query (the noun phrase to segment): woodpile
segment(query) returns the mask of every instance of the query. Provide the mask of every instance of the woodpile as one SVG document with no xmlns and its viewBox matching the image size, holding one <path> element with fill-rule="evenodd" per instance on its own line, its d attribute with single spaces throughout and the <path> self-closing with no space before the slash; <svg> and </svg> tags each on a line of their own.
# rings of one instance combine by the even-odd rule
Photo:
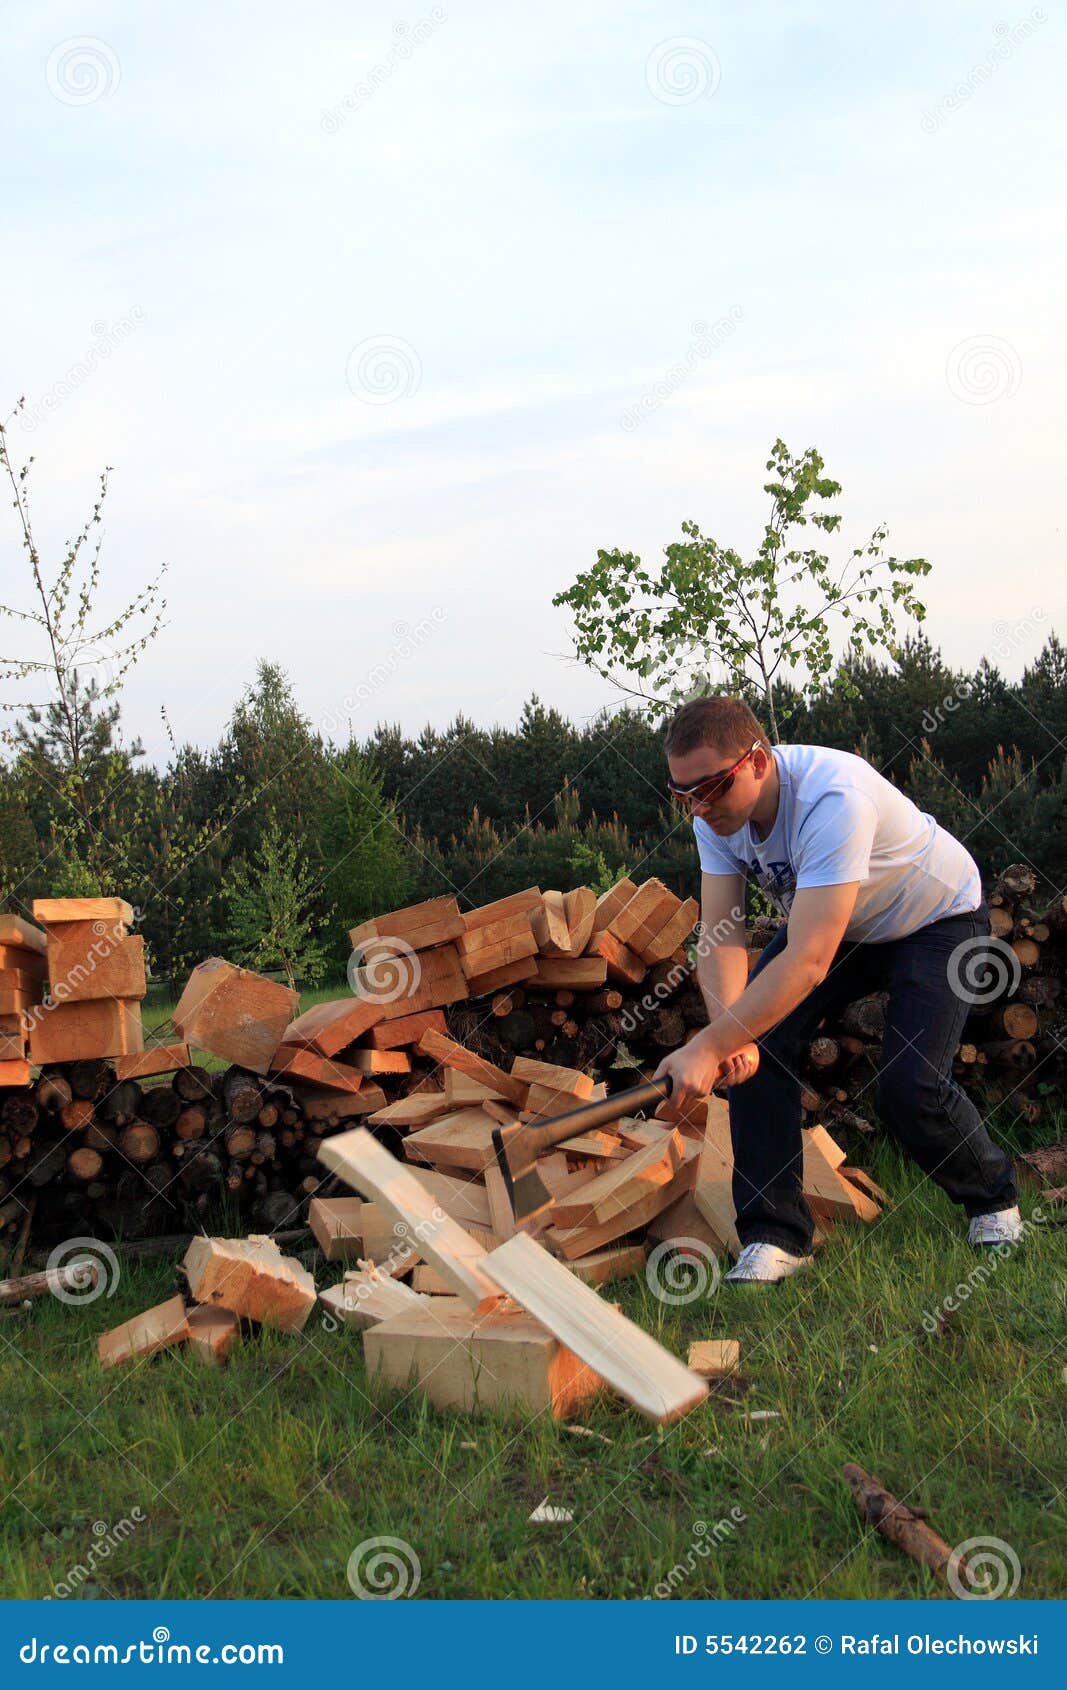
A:
<svg viewBox="0 0 1067 1690">
<path fill-rule="evenodd" d="M 139 1014 L 145 984 L 142 940 L 129 931 L 133 911 L 121 899 L 41 900 L 33 907 L 41 926 L 7 915 L 0 922 L 0 1255 L 24 1252 L 31 1216 L 35 1241 L 81 1235 L 132 1238 L 204 1227 L 224 1198 L 248 1228 L 265 1233 L 302 1224 L 312 1199 L 337 1192 L 318 1159 L 323 1141 L 365 1119 L 385 1146 L 426 1175 L 477 1184 L 485 1213 L 471 1223 L 503 1238 L 499 1184 L 486 1152 L 501 1118 L 543 1119 L 633 1084 L 706 1023 L 687 944 L 699 910 L 655 880 L 622 879 L 607 892 L 526 890 L 465 913 L 451 896 L 386 913 L 353 929 L 352 993 L 299 1014 L 295 993 L 217 957 L 194 968 L 174 1014 L 176 1042 L 145 1047 Z M 599 1132 L 542 1158 L 558 1204 L 542 1242 L 602 1283 L 686 1218 L 692 1235 L 718 1254 L 733 1246 L 728 1139 L 721 1102 L 712 1099 L 686 1121 L 639 1123 Z M 1016 864 L 989 893 L 1003 982 L 979 982 L 955 1069 L 966 1084 L 1002 1077 L 1013 1090 L 1013 1107 L 1035 1120 L 1042 1106 L 1033 1081 L 1067 1046 L 1061 996 L 1067 948 L 1067 899 L 1039 914 L 1032 871 Z M 808 1128 L 828 1127 L 861 1162 L 884 1025 L 884 1000 L 872 997 L 850 1005 L 810 1041 L 803 1101 Z M 860 1170 L 823 1173 L 811 1157 L 810 1197 L 823 1228 L 850 1211 L 868 1220 L 881 1199 Z M 752 962 L 780 924 L 758 917 L 750 931 Z M 198 1051 L 230 1065 L 218 1073 L 197 1065 Z M 701 1158 L 693 1150 L 710 1109 L 713 1120 Z"/>
</svg>

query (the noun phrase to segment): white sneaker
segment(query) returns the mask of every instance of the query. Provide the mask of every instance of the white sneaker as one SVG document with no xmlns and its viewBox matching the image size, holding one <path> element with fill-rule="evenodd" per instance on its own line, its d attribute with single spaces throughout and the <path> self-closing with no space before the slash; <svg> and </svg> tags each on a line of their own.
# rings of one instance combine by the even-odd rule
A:
<svg viewBox="0 0 1067 1690">
<path fill-rule="evenodd" d="M 1000 1211 L 972 1217 L 969 1224 L 968 1243 L 976 1248 L 1018 1243 L 1022 1239 L 1025 1229 L 1018 1206 Z"/>
<path fill-rule="evenodd" d="M 812 1255 L 796 1256 L 768 1242 L 755 1242 L 743 1248 L 734 1267 L 724 1276 L 724 1283 L 778 1283 L 811 1264 Z"/>
</svg>

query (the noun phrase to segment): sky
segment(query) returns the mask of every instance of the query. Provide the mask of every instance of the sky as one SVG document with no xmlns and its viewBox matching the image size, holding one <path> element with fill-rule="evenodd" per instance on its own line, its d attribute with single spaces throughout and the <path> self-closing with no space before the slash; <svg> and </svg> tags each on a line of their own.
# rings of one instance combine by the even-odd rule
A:
<svg viewBox="0 0 1067 1690">
<path fill-rule="evenodd" d="M 213 744 L 261 658 L 283 664 L 311 721 L 337 740 L 366 739 L 378 724 L 514 723 L 532 692 L 582 722 L 618 694 L 572 658 L 569 618 L 550 601 L 607 547 L 656 558 L 688 519 L 743 553 L 755 549 L 767 514 L 765 458 L 778 435 L 796 452 L 815 445 L 842 488 L 840 556 L 886 521 L 894 554 L 930 558 L 928 631 L 951 664 L 972 665 L 985 653 L 1015 676 L 1054 627 L 1067 636 L 1062 520 L 1064 375 L 1063 6 L 744 4 L 380 4 L 60 4 L 3 4 L 4 414 L 26 396 L 9 436 L 17 459 L 32 452 L 36 534 L 47 563 L 89 513 L 101 468 L 112 465 L 99 603 L 106 619 L 166 564 L 167 624 L 122 690 L 123 721 L 159 762 L 167 757 L 161 706 L 178 741 Z M 28 609 L 31 584 L 7 499 L 0 537 L 3 601 Z M 26 652 L 28 635 L 6 623 L 2 651 Z"/>
</svg>

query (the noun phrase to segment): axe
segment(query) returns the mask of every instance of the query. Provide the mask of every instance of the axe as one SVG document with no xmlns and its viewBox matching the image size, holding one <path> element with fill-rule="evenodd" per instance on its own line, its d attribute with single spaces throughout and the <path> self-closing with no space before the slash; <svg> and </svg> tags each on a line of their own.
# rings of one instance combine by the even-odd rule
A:
<svg viewBox="0 0 1067 1690">
<path fill-rule="evenodd" d="M 521 1223 L 550 1206 L 553 1200 L 536 1170 L 536 1159 L 545 1150 L 570 1138 L 658 1105 L 670 1097 L 673 1084 L 668 1074 L 661 1080 L 651 1080 L 603 1099 L 584 1104 L 552 1119 L 537 1123 L 509 1122 L 493 1128 L 492 1139 L 497 1165 L 503 1177 L 515 1219 Z M 739 1052 L 748 1058 L 750 1069 L 746 1079 L 755 1073 L 760 1058 L 755 1045 L 747 1045 Z"/>
</svg>

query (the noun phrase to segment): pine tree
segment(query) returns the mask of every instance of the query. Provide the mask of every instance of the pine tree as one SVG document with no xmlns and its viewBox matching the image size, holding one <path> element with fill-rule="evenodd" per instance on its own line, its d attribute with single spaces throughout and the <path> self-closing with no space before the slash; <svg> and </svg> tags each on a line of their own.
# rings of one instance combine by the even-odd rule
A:
<svg viewBox="0 0 1067 1690">
<path fill-rule="evenodd" d="M 285 835 L 276 817 L 270 817 L 263 830 L 260 845 L 253 858 L 232 864 L 224 884 L 223 897 L 229 912 L 228 940 L 240 964 L 258 969 L 283 969 L 290 988 L 295 988 L 297 980 L 312 986 L 326 974 L 326 947 L 316 935 L 322 924 L 315 914 L 318 880 L 299 855 L 296 842 Z"/>
</svg>

